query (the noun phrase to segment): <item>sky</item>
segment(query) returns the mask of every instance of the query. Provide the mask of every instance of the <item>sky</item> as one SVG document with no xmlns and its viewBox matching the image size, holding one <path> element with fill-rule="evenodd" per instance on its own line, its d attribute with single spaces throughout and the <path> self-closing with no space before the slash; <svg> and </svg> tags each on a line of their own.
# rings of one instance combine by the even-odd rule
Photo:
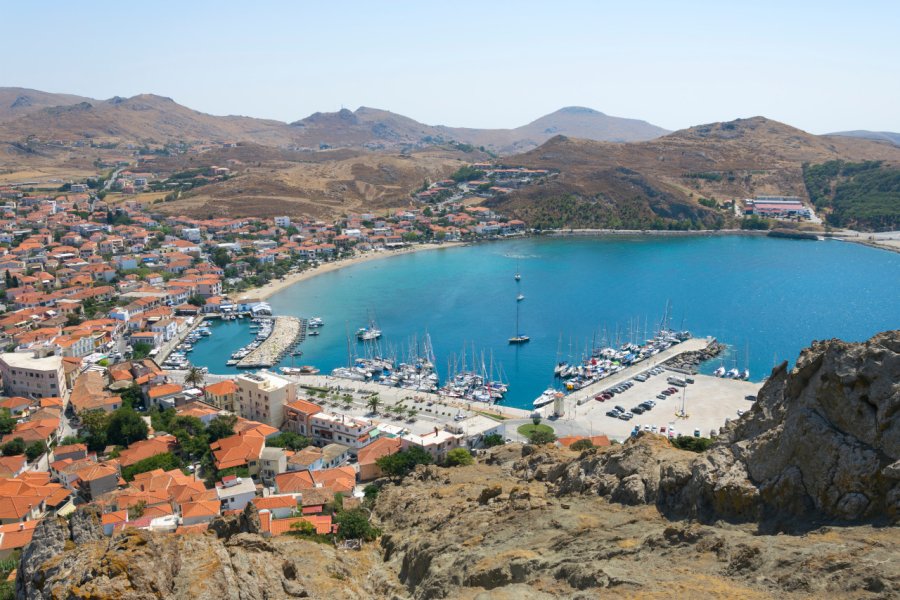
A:
<svg viewBox="0 0 900 600">
<path fill-rule="evenodd" d="M 430 1 L 235 2 L 223 1 L 85 2 L 1 1 L 0 16 L 5 25 L 0 36 L 0 84 L 101 98 L 151 93 L 167 96 L 188 107 L 216 115 L 237 114 L 292 122 L 313 113 L 365 106 L 391 110 L 428 124 L 490 128 L 516 127 L 565 106 L 587 106 L 611 115 L 642 119 L 672 130 L 699 124 L 762 115 L 816 133 L 860 129 L 900 132 L 900 1 L 859 0 L 855 3 L 799 0 L 622 2 Z"/>
</svg>

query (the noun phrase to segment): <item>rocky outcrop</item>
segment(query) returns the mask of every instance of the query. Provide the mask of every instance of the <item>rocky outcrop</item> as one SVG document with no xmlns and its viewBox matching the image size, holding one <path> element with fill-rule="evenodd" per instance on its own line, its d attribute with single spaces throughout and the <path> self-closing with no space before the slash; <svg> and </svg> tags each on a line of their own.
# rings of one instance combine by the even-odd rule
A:
<svg viewBox="0 0 900 600">
<path fill-rule="evenodd" d="M 765 522 L 778 528 L 791 528 L 822 520 L 896 520 L 900 513 L 900 331 L 881 333 L 865 343 L 847 343 L 836 340 L 815 343 L 801 354 L 794 368 L 789 372 L 784 364 L 777 368 L 760 391 L 752 409 L 740 419 L 728 425 L 710 450 L 697 457 L 673 449 L 663 437 L 645 433 L 605 453 L 587 453 L 576 461 L 555 465 L 539 455 L 525 456 L 515 467 L 519 472 L 534 468 L 535 476 L 551 482 L 557 495 L 592 492 L 624 504 L 655 504 L 666 515 L 712 521 L 719 519 Z"/>
<path fill-rule="evenodd" d="M 249 502 L 239 515 L 219 516 L 212 520 L 208 526 L 208 530 L 216 535 L 217 538 L 228 540 L 234 536 L 244 533 L 257 534 L 261 534 L 261 526 L 258 511 L 255 504 Z"/>
<path fill-rule="evenodd" d="M 77 545 L 99 540 L 103 539 L 102 520 L 102 516 L 99 507 L 93 505 L 89 505 L 81 508 L 71 515 L 69 523 L 70 536 L 72 541 Z"/>
<path fill-rule="evenodd" d="M 379 556 L 371 546 L 359 551 L 340 551 L 333 547 L 288 536 L 266 539 L 252 532 L 254 520 L 258 531 L 258 516 L 254 508 L 224 522 L 220 530 L 228 535 L 208 534 L 175 535 L 128 529 L 109 538 L 92 539 L 96 532 L 90 527 L 95 515 L 89 511 L 80 511 L 72 517 L 72 528 L 61 518 L 44 519 L 36 529 L 31 543 L 24 548 L 16 582 L 16 597 L 28 600 L 74 598 L 144 600 L 150 598 L 196 600 L 255 600 L 334 597 L 360 599 L 393 597 L 400 588 L 395 584 L 393 575 L 381 569 Z M 73 539 L 77 534 L 83 541 L 76 545 Z"/>
</svg>

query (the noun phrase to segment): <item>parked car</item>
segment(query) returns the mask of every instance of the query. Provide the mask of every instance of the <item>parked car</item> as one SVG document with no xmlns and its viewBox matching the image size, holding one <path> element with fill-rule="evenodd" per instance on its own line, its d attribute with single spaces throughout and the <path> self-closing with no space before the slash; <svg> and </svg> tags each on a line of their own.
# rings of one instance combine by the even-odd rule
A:
<svg viewBox="0 0 900 600">
<path fill-rule="evenodd" d="M 622 413 L 618 415 L 619 419 L 627 421 L 633 418 L 633 414 L 629 413 Z"/>
<path fill-rule="evenodd" d="M 666 399 L 667 395 L 661 393 L 657 395 L 656 398 L 662 400 Z"/>
<path fill-rule="evenodd" d="M 698 438 L 701 437 L 701 433 L 700 429 L 695 429 L 693 435 Z"/>
<path fill-rule="evenodd" d="M 643 414 L 645 411 L 645 409 L 639 406 L 636 406 L 631 409 L 631 413 L 638 414 Z"/>
<path fill-rule="evenodd" d="M 620 411 L 614 409 L 609 411 L 608 412 L 607 410 L 606 415 L 611 417 L 616 418 L 621 414 Z"/>
<path fill-rule="evenodd" d="M 695 382 L 696 381 L 692 378 L 685 378 L 685 382 L 688 384 L 694 384 Z"/>
<path fill-rule="evenodd" d="M 615 405 L 614 408 L 620 412 L 624 413 L 626 410 L 625 408 L 619 405 Z"/>
<path fill-rule="evenodd" d="M 746 397 L 745 395 L 745 400 L 752 401 L 756 401 L 757 397 L 756 395 L 747 395 Z"/>
<path fill-rule="evenodd" d="M 676 392 L 679 390 L 675 389 L 677 388 L 671 387 L 667 390 L 672 394 L 678 393 Z"/>
</svg>

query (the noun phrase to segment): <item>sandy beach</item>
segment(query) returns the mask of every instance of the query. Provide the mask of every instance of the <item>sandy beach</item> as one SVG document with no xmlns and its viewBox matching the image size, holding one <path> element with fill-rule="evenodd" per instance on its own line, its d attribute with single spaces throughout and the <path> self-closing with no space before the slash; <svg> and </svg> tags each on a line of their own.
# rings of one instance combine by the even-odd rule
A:
<svg viewBox="0 0 900 600">
<path fill-rule="evenodd" d="M 422 251 L 456 247 L 467 245 L 467 242 L 446 242 L 442 243 L 419 244 L 396 250 L 374 250 L 346 259 L 341 259 L 320 264 L 319 266 L 286 276 L 283 280 L 272 281 L 262 287 L 246 290 L 237 296 L 237 300 L 250 299 L 257 299 L 264 300 L 294 284 L 322 274 L 365 262 L 413 253 Z"/>
</svg>

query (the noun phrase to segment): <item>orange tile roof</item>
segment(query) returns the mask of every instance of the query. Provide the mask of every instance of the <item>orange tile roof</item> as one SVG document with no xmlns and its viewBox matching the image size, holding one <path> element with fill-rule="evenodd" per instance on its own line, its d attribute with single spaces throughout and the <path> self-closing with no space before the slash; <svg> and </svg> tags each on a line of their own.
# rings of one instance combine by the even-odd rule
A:
<svg viewBox="0 0 900 600">
<path fill-rule="evenodd" d="M 31 541 L 35 528 L 40 520 L 30 520 L 20 523 L 15 523 L 0 526 L 0 550 L 11 550 L 21 548 Z"/>
<path fill-rule="evenodd" d="M 315 483 L 309 471 L 296 471 L 292 472 L 282 473 L 275 476 L 276 487 L 280 493 L 298 493 L 306 490 L 315 488 Z"/>
<path fill-rule="evenodd" d="M 233 380 L 227 379 L 207 386 L 203 389 L 207 393 L 218 396 L 236 393 L 237 389 L 236 383 Z"/>
<path fill-rule="evenodd" d="M 166 384 L 162 384 L 149 389 L 148 395 L 151 399 L 179 393 L 179 392 L 183 391 L 183 387 L 180 385 L 172 383 L 168 383 Z"/>
<path fill-rule="evenodd" d="M 181 505 L 182 518 L 201 517 L 214 517 L 219 515 L 221 504 L 218 500 L 205 500 L 203 501 L 191 502 L 185 503 Z"/>
<path fill-rule="evenodd" d="M 279 495 L 281 496 L 257 497 L 252 499 L 252 501 L 259 510 L 268 509 L 270 510 L 278 508 L 296 508 L 297 504 L 297 499 L 291 495 Z"/>
<path fill-rule="evenodd" d="M 309 516 L 297 517 L 282 519 L 271 519 L 269 525 L 269 531 L 273 536 L 285 534 L 293 530 L 291 525 L 303 521 L 308 522 L 314 526 L 317 534 L 328 534 L 332 532 L 332 519 L 330 515 L 316 516 L 311 515 Z"/>
<path fill-rule="evenodd" d="M 245 465 L 251 459 L 259 459 L 265 440 L 264 435 L 252 430 L 233 435 L 219 440 L 210 444 L 218 470 L 225 469 L 232 467 Z"/>
<path fill-rule="evenodd" d="M 285 406 L 308 415 L 312 415 L 322 411 L 321 407 L 314 403 L 303 399 L 299 399 L 285 405 Z"/>
<path fill-rule="evenodd" d="M 24 455 L 15 455 L 13 456 L 8 456 L 0 457 L 0 478 L 6 478 L 11 477 L 26 466 L 26 459 Z"/>
<path fill-rule="evenodd" d="M 360 465 L 374 463 L 379 458 L 400 452 L 401 446 L 401 438 L 396 438 L 382 437 L 363 448 L 358 451 L 358 460 Z"/>
<path fill-rule="evenodd" d="M 126 467 L 148 458 L 173 451 L 178 443 L 174 435 L 164 435 L 149 439 L 136 442 L 120 452 L 118 459 L 122 467 Z"/>
</svg>

